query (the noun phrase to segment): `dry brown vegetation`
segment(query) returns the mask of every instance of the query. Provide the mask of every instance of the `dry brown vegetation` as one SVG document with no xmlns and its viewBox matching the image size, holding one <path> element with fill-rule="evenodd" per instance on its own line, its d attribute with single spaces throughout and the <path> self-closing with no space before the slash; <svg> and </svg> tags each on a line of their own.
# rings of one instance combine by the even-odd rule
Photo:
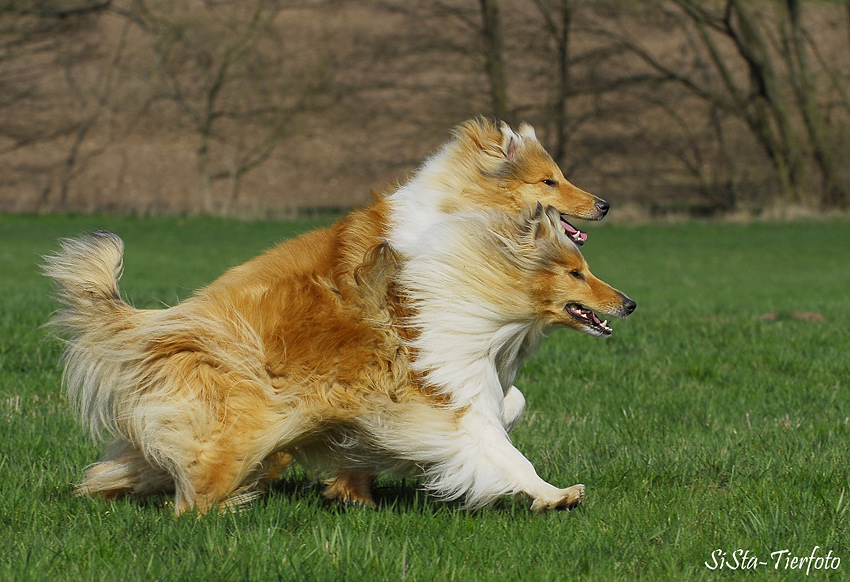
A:
<svg viewBox="0 0 850 582">
<path fill-rule="evenodd" d="M 819 210 L 848 208 L 850 196 L 850 7 L 846 1 L 750 0 L 422 0 L 298 1 L 276 0 L 4 0 L 0 10 L 0 212 L 194 213 L 243 216 L 283 216 L 307 210 L 358 206 L 411 171 L 446 138 L 449 127 L 477 113 L 530 122 L 573 182 L 620 205 L 632 203 L 654 211 L 722 212 L 796 206 Z"/>
</svg>

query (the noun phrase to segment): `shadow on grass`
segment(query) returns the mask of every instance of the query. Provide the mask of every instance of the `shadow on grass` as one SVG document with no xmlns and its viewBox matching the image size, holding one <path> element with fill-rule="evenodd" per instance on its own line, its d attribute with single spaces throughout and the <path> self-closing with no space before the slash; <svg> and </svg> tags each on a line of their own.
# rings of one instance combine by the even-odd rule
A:
<svg viewBox="0 0 850 582">
<path fill-rule="evenodd" d="M 420 487 L 419 482 L 413 479 L 406 479 L 394 481 L 380 481 L 371 490 L 376 505 L 372 508 L 358 504 L 348 504 L 335 500 L 326 499 L 323 494 L 326 486 L 321 482 L 307 477 L 285 477 L 274 482 L 267 493 L 263 497 L 267 499 L 279 496 L 294 499 L 318 499 L 322 507 L 343 510 L 373 510 L 408 512 L 413 511 L 432 513 L 440 509 L 462 510 L 462 503 L 458 501 L 442 501 L 429 494 Z"/>
<path fill-rule="evenodd" d="M 294 499 L 316 499 L 322 508 L 343 511 L 388 511 L 396 513 L 408 513 L 433 514 L 440 512 L 452 512 L 475 513 L 483 511 L 495 511 L 501 513 L 512 513 L 518 510 L 529 511 L 530 503 L 521 497 L 514 498 L 508 497 L 499 500 L 483 509 L 472 510 L 465 508 L 462 500 L 443 500 L 429 493 L 422 488 L 420 481 L 412 478 L 400 479 L 380 478 L 371 490 L 375 506 L 369 507 L 358 504 L 348 504 L 335 500 L 326 499 L 323 494 L 326 486 L 321 482 L 304 477 L 292 477 L 288 478 L 284 477 L 274 482 L 263 496 L 264 501 L 279 496 Z"/>
<path fill-rule="evenodd" d="M 411 478 L 405 479 L 380 478 L 371 490 L 376 506 L 370 507 L 358 504 L 349 504 L 335 500 L 326 499 L 323 494 L 326 487 L 323 482 L 301 475 L 295 475 L 275 480 L 266 492 L 258 494 L 257 498 L 237 507 L 241 510 L 257 509 L 277 499 L 286 499 L 295 503 L 303 502 L 312 504 L 324 511 L 387 511 L 395 513 L 416 513 L 426 515 L 449 512 L 474 514 L 481 512 L 513 513 L 529 511 L 529 502 L 521 497 L 500 499 L 485 508 L 472 510 L 465 508 L 462 500 L 442 500 L 423 489 L 419 481 Z M 144 496 L 140 496 L 129 493 L 108 498 L 98 496 L 78 495 L 76 485 L 68 484 L 67 486 L 53 489 L 47 493 L 48 500 L 52 502 L 63 500 L 87 501 L 99 504 L 126 503 L 135 505 L 144 510 L 173 510 L 174 492 L 165 492 Z"/>
</svg>

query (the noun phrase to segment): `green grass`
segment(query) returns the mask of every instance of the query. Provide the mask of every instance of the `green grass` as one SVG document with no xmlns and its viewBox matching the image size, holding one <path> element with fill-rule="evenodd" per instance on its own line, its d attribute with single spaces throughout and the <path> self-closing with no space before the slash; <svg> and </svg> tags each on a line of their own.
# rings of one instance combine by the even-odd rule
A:
<svg viewBox="0 0 850 582">
<path fill-rule="evenodd" d="M 123 289 L 137 306 L 151 307 L 180 300 L 230 267 L 315 224 L 163 219 L 138 220 L 97 217 L 0 217 L 0 527 L 0 580 L 595 580 L 842 579 L 850 577 L 850 457 L 850 223 L 842 221 L 777 225 L 721 225 L 701 223 L 657 226 L 593 226 L 585 253 L 595 274 L 634 297 L 640 306 L 628 321 L 614 321 L 614 336 L 606 341 L 564 331 L 556 332 L 526 365 L 518 381 L 528 400 L 527 413 L 512 435 L 546 480 L 562 486 L 586 483 L 587 501 L 573 513 L 531 514 L 526 500 L 505 500 L 483 511 L 468 512 L 421 494 L 415 481 L 379 480 L 377 511 L 345 509 L 322 500 L 320 487 L 298 471 L 284 478 L 269 495 L 238 514 L 174 517 L 162 498 L 111 502 L 72 497 L 72 486 L 102 449 L 81 430 L 60 390 L 59 347 L 40 327 L 54 308 L 48 283 L 38 273 L 39 256 L 56 248 L 56 238 L 103 227 L 121 234 L 127 244 Z M 808 556 L 816 546 L 842 559 L 837 571 L 775 570 L 771 552 L 788 549 L 793 556 Z M 730 553 L 741 548 L 769 563 L 752 572 L 708 570 L 717 549 Z M 821 314 L 812 321 L 800 318 L 800 311 Z"/>
</svg>

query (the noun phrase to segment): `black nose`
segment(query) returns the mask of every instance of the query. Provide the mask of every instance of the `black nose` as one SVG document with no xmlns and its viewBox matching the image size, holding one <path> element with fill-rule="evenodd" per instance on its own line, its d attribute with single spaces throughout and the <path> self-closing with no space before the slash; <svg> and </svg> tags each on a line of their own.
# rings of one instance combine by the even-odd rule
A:
<svg viewBox="0 0 850 582">
<path fill-rule="evenodd" d="M 600 199 L 596 201 L 595 206 L 599 214 L 600 219 L 605 216 L 610 208 L 610 204 L 604 200 Z"/>
<path fill-rule="evenodd" d="M 626 314 L 627 315 L 631 314 L 637 307 L 637 303 L 633 300 L 625 296 L 623 304 L 623 308 Z"/>
</svg>

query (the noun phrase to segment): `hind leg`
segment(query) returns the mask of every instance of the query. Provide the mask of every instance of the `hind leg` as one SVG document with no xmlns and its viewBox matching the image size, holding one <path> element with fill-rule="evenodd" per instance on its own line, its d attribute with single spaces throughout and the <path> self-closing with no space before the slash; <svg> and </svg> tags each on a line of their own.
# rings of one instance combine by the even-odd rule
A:
<svg viewBox="0 0 850 582">
<path fill-rule="evenodd" d="M 223 509 L 233 509 L 261 497 L 270 487 L 272 482 L 280 477 L 284 470 L 290 465 L 294 458 L 289 452 L 281 451 L 272 454 L 265 458 L 255 471 L 244 479 L 241 485 L 224 500 L 219 503 Z"/>
<path fill-rule="evenodd" d="M 241 431 L 239 436 L 228 435 L 201 443 L 192 459 L 177 466 L 174 509 L 176 514 L 193 509 L 200 513 L 205 513 L 213 507 L 230 507 L 253 499 L 257 493 L 255 486 L 262 479 L 263 467 L 262 460 L 268 453 L 256 449 L 253 442 L 259 440 L 258 436 L 248 431 Z M 237 428 L 229 432 L 237 432 Z"/>
<path fill-rule="evenodd" d="M 116 440 L 110 446 L 104 458 L 87 469 L 84 480 L 77 488 L 77 495 L 90 495 L 110 499 L 117 498 L 127 494 L 144 496 L 174 491 L 174 480 L 168 472 L 149 463 L 142 453 L 127 441 Z"/>
<path fill-rule="evenodd" d="M 375 503 L 371 493 L 371 486 L 374 481 L 375 476 L 364 473 L 343 470 L 339 472 L 329 484 L 323 495 L 328 499 L 334 499 L 339 500 L 347 504 L 374 507 Z"/>
<path fill-rule="evenodd" d="M 261 491 L 267 490 L 273 481 L 279 478 L 292 462 L 294 458 L 292 454 L 286 451 L 280 451 L 270 455 L 263 460 L 260 472 L 260 476 L 255 487 Z"/>
<path fill-rule="evenodd" d="M 207 432 L 211 437 L 187 445 L 179 459 L 175 458 L 175 512 L 179 514 L 193 508 L 202 513 L 217 506 L 228 508 L 253 499 L 290 463 L 291 455 L 285 452 L 273 453 L 282 449 L 292 448 L 298 440 L 311 432 L 312 425 L 305 412 L 293 410 L 288 414 L 273 412 L 268 407 L 256 406 L 244 408 L 232 393 L 227 412 L 230 422 L 225 428 L 217 424 L 214 429 Z"/>
<path fill-rule="evenodd" d="M 244 469 L 252 464 L 250 459 L 258 455 L 251 453 L 251 448 L 223 442 L 212 443 L 207 449 L 213 451 L 213 459 L 203 456 L 182 469 L 178 467 L 176 476 L 162 468 L 150 463 L 141 452 L 129 442 L 117 439 L 110 445 L 104 458 L 88 467 L 84 480 L 76 487 L 76 495 L 88 495 L 109 499 L 119 498 L 126 495 L 147 496 L 166 493 L 175 493 L 175 512 L 179 514 L 194 506 L 202 512 L 219 503 L 229 508 L 250 501 L 267 489 L 272 481 L 278 478 L 293 460 L 291 453 L 283 451 L 268 455 L 252 472 Z"/>
<path fill-rule="evenodd" d="M 217 506 L 226 507 L 232 505 L 228 500 L 232 497 L 242 497 L 247 488 L 242 486 L 246 475 L 244 470 L 245 460 L 238 451 L 232 449 L 217 451 L 214 459 L 198 459 L 187 466 L 178 468 L 175 489 L 174 512 L 178 515 L 193 509 L 202 514 Z"/>
</svg>

